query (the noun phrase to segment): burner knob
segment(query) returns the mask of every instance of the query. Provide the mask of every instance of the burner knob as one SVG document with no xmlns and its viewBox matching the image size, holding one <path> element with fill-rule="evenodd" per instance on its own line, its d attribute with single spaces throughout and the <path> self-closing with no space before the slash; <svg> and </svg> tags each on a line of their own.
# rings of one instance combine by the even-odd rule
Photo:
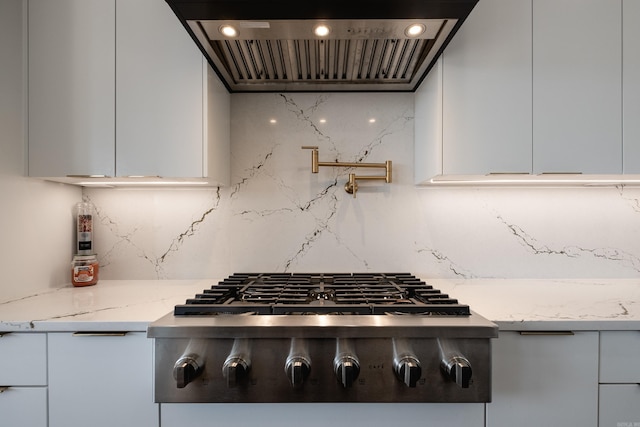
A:
<svg viewBox="0 0 640 427">
<path fill-rule="evenodd" d="M 177 383 L 177 388 L 183 388 L 201 374 L 202 370 L 202 364 L 199 362 L 200 358 L 196 355 L 189 355 L 181 358 L 175 363 L 173 370 L 173 376 Z"/>
<path fill-rule="evenodd" d="M 236 387 L 239 383 L 247 378 L 251 365 L 251 348 L 250 341 L 245 338 L 235 338 L 233 344 L 231 351 L 227 357 L 222 367 L 223 375 L 227 382 L 227 386 L 230 388 Z"/>
<path fill-rule="evenodd" d="M 339 382 L 346 388 L 351 387 L 358 376 L 360 371 L 359 361 L 355 354 L 355 345 L 353 340 L 341 338 L 336 340 L 336 355 L 334 359 L 334 372 Z"/>
<path fill-rule="evenodd" d="M 409 387 L 416 387 L 417 383 L 421 377 L 422 371 L 420 363 L 412 348 L 412 346 L 409 340 L 404 338 L 395 338 L 392 340 L 393 344 L 393 352 L 394 356 L 393 363 L 395 373 L 398 379 L 404 383 Z"/>
<path fill-rule="evenodd" d="M 293 387 L 296 388 L 301 387 L 308 376 L 309 376 L 311 368 L 309 360 L 303 357 L 297 356 L 299 357 L 292 357 L 288 358 L 285 367 L 285 371 Z"/>
<path fill-rule="evenodd" d="M 422 374 L 421 366 L 419 361 L 416 357 L 410 356 L 405 356 L 398 360 L 394 360 L 394 368 L 397 378 L 409 387 L 415 387 Z"/>
<path fill-rule="evenodd" d="M 472 371 L 471 365 L 465 357 L 461 356 L 453 356 L 447 359 L 443 359 L 441 363 L 441 368 L 445 375 L 453 381 L 455 381 L 461 388 L 469 388 Z"/>
<path fill-rule="evenodd" d="M 335 374 L 339 382 L 346 388 L 350 388 L 359 375 L 360 367 L 358 359 L 352 355 L 343 355 L 338 357 L 334 361 L 334 368 Z"/>
<path fill-rule="evenodd" d="M 248 362 L 242 358 L 238 357 L 228 357 L 223 366 L 223 375 L 227 382 L 227 386 L 230 388 L 234 388 L 241 381 L 245 378 L 249 370 L 250 366 Z"/>
</svg>

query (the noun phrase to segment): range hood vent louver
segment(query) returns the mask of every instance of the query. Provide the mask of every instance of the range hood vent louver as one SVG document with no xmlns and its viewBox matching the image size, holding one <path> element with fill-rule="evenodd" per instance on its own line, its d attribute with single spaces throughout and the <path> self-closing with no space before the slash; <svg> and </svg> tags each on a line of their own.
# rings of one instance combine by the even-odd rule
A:
<svg viewBox="0 0 640 427">
<path fill-rule="evenodd" d="M 328 0 L 319 5 L 309 5 L 289 0 L 269 2 L 272 8 L 266 12 L 263 1 L 221 0 L 166 0 L 225 84 L 230 92 L 391 91 L 413 92 L 420 83 L 475 5 L 478 0 L 396 0 L 392 2 L 371 1 Z M 318 22 L 326 24 L 332 31 L 327 37 L 316 37 L 311 32 Z M 408 36 L 405 29 L 416 22 L 426 30 L 422 35 Z M 235 37 L 224 37 L 219 29 L 225 26 L 232 26 L 239 31 Z"/>
</svg>

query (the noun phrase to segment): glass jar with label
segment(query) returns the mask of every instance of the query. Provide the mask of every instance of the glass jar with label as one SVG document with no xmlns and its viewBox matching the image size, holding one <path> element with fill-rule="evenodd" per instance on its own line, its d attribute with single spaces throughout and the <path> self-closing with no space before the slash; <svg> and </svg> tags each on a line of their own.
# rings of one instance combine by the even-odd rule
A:
<svg viewBox="0 0 640 427">
<path fill-rule="evenodd" d="M 72 284 L 77 287 L 94 285 L 98 282 L 99 270 L 99 264 L 96 255 L 74 255 L 72 263 Z"/>
</svg>

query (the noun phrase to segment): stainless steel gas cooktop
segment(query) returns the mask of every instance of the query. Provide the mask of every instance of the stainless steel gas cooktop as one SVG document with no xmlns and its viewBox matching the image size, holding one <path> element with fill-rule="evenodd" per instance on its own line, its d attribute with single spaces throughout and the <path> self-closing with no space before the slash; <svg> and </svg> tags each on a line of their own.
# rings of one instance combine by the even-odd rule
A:
<svg viewBox="0 0 640 427">
<path fill-rule="evenodd" d="M 148 336 L 155 339 L 155 394 L 157 402 L 485 402 L 491 399 L 491 364 L 490 339 L 497 336 L 497 326 L 472 311 L 468 307 L 408 273 L 237 273 L 177 306 L 175 310 L 149 326 Z"/>
</svg>

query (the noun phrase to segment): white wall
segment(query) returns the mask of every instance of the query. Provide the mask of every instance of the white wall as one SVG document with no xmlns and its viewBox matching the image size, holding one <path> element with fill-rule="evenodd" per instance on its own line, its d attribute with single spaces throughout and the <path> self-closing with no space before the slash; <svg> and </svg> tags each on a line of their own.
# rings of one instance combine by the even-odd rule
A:
<svg viewBox="0 0 640 427">
<path fill-rule="evenodd" d="M 0 0 L 0 226 L 0 302 L 9 300 L 50 288 L 69 281 L 69 272 L 73 246 L 73 204 L 81 199 L 81 189 L 24 178 L 26 153 L 26 83 L 24 79 L 26 63 L 23 2 L 19 0 Z"/>
<path fill-rule="evenodd" d="M 73 245 L 73 205 L 82 198 L 95 204 L 98 215 L 95 239 L 104 279 L 203 278 L 224 276 L 236 271 L 410 271 L 425 277 L 640 277 L 640 189 L 618 187 L 569 189 L 465 188 L 419 188 L 414 186 L 414 129 L 425 122 L 416 123 L 413 94 L 236 94 L 232 96 L 232 185 L 224 188 L 144 190 L 122 189 L 81 189 L 24 178 L 26 137 L 26 95 L 23 14 L 21 0 L 0 1 L 0 136 L 1 140 L 0 171 L 0 302 L 69 282 L 68 271 Z M 299 149 L 303 145 L 319 145 L 321 161 L 394 161 L 393 183 L 363 182 L 355 200 L 342 189 L 348 171 L 323 167 L 316 176 L 310 172 L 310 152 Z M 378 172 L 357 170 L 361 175 Z"/>
</svg>

